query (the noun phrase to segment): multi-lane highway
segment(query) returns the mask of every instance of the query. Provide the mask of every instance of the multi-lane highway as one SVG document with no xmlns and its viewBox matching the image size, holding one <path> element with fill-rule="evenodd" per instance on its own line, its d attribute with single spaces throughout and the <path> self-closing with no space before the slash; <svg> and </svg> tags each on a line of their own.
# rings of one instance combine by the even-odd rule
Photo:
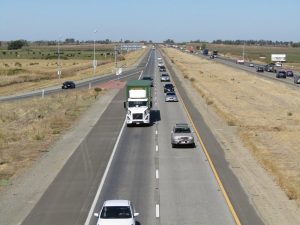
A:
<svg viewBox="0 0 300 225">
<path fill-rule="evenodd" d="M 236 179 L 233 183 L 234 187 L 227 185 L 231 197 L 237 191 L 238 197 L 234 199 L 233 209 L 230 200 L 226 199 L 212 171 L 199 141 L 196 138 L 196 148 L 172 148 L 170 140 L 171 128 L 175 123 L 184 122 L 191 124 L 183 103 L 185 96 L 178 102 L 170 103 L 164 102 L 163 85 L 159 78 L 160 74 L 157 68 L 157 57 L 162 57 L 157 50 L 150 52 L 146 60 L 141 74 L 129 78 L 136 79 L 141 76 L 152 76 L 154 80 L 153 95 L 152 126 L 125 127 L 125 111 L 122 104 L 125 99 L 125 90 L 120 90 L 97 123 L 73 154 L 55 179 L 21 225 L 79 224 L 92 225 L 96 224 L 97 218 L 93 217 L 93 213 L 99 211 L 104 201 L 110 199 L 127 199 L 133 201 L 136 211 L 140 213 L 137 219 L 139 225 L 150 225 L 159 224 L 163 225 L 224 224 L 238 224 L 238 218 L 240 213 L 242 224 L 262 224 L 245 195 L 240 197 L 241 189 Z M 195 138 L 197 137 L 198 127 L 203 125 L 196 123 Z M 225 177 L 234 174 L 223 171 Z M 229 170 L 226 166 L 222 166 L 223 170 Z M 179 95 L 183 90 L 176 89 Z M 237 219 L 233 213 L 238 212 Z M 177 82 L 175 76 L 173 81 Z M 177 83 L 178 89 L 181 86 Z"/>
<path fill-rule="evenodd" d="M 237 64 L 235 60 L 219 56 L 217 58 L 211 59 L 207 56 L 199 55 L 198 56 L 205 58 L 209 60 L 214 60 L 220 63 L 236 68 L 249 72 L 256 74 L 256 75 L 270 79 L 277 80 L 277 81 L 292 85 L 300 87 L 300 85 L 294 83 L 294 79 L 293 77 L 281 78 L 276 78 L 276 73 L 264 71 L 265 72 L 257 72 L 256 69 L 259 66 L 265 66 L 261 64 L 254 64 L 254 67 L 249 67 L 250 62 L 245 62 L 245 64 Z"/>
</svg>

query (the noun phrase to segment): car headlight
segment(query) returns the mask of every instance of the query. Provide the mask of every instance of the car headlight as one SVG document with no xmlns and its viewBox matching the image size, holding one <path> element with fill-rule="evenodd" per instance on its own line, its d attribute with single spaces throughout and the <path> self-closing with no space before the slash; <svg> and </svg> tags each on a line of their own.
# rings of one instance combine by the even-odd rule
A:
<svg viewBox="0 0 300 225">
<path fill-rule="evenodd" d="M 193 137 L 188 137 L 189 140 L 193 140 Z"/>
</svg>

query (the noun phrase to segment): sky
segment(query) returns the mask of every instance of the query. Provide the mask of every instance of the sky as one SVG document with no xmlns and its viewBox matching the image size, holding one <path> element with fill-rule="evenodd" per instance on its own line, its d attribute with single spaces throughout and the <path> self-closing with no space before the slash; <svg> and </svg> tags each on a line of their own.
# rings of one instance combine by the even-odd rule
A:
<svg viewBox="0 0 300 225">
<path fill-rule="evenodd" d="M 6 41 L 22 39 L 31 41 L 42 40 L 54 40 L 72 38 L 79 40 L 101 40 L 108 39 L 116 41 L 122 40 L 147 41 L 160 42 L 169 39 L 179 42 L 195 40 L 211 41 L 219 39 L 226 40 L 258 40 L 289 41 L 300 42 L 300 19 L 299 15 L 300 5 L 300 0 L 20 0 L 0 0 L 0 41 Z"/>
</svg>

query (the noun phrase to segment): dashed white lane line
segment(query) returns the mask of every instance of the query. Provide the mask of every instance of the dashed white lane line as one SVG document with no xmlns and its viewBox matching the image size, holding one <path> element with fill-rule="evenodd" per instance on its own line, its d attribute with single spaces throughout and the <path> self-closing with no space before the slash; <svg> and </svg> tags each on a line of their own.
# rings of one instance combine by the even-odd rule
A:
<svg viewBox="0 0 300 225">
<path fill-rule="evenodd" d="M 159 204 L 156 204 L 156 218 L 159 218 L 160 216 L 159 208 Z"/>
<path fill-rule="evenodd" d="M 156 169 L 156 176 L 155 174 L 157 180 L 158 178 L 159 180 L 159 171 L 160 170 Z"/>
<path fill-rule="evenodd" d="M 155 149 L 157 153 L 158 151 L 158 145 L 156 145 L 156 149 Z"/>
<path fill-rule="evenodd" d="M 156 136 L 158 133 L 157 129 L 155 132 Z"/>
</svg>

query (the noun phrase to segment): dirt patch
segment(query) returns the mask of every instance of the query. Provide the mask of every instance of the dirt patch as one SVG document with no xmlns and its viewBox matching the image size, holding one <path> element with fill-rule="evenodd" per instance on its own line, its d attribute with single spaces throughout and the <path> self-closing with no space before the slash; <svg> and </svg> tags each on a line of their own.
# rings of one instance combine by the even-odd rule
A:
<svg viewBox="0 0 300 225">
<path fill-rule="evenodd" d="M 174 49 L 163 49 L 181 72 L 181 79 L 183 83 L 187 83 L 192 91 L 191 98 L 203 113 L 209 108 L 216 114 L 215 118 L 207 116 L 208 123 L 214 125 L 215 133 L 219 138 L 219 142 L 224 147 L 227 159 L 232 165 L 233 170 L 252 199 L 259 213 L 267 224 L 297 224 L 300 220 L 299 212 L 300 180 L 300 154 L 299 147 L 300 141 L 297 137 L 300 133 L 300 94 L 297 88 L 247 73 L 247 72 L 231 68 L 218 63 L 182 53 Z M 273 177 L 263 176 L 264 171 L 259 171 L 256 161 Z M 274 181 L 286 193 L 285 197 L 277 187 Z M 205 106 L 199 106 L 199 95 L 200 95 Z M 219 123 L 215 123 L 216 118 L 219 118 Z M 256 159 L 251 163 L 251 156 Z M 242 160 L 244 164 L 238 161 Z"/>
<path fill-rule="evenodd" d="M 122 89 L 126 84 L 127 83 L 119 80 L 115 80 L 117 81 L 111 81 L 103 83 L 100 84 L 95 87 L 97 87 L 103 89 Z"/>
</svg>

